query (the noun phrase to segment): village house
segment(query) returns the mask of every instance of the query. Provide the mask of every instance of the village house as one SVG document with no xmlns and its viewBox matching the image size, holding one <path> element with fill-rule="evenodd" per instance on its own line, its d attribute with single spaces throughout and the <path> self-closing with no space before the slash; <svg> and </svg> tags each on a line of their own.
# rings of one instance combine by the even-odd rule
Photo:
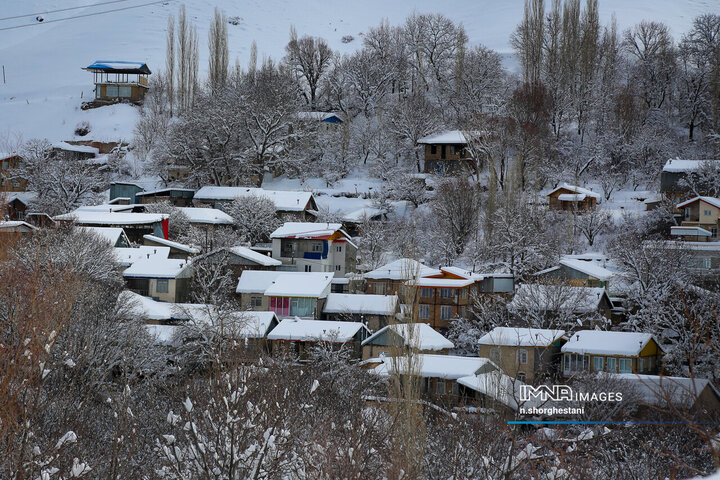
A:
<svg viewBox="0 0 720 480">
<path fill-rule="evenodd" d="M 315 220 L 318 208 L 312 193 L 303 191 L 276 191 L 250 187 L 210 186 L 204 186 L 194 194 L 193 202 L 198 206 L 208 206 L 216 208 L 220 208 L 238 198 L 249 196 L 265 197 L 274 203 L 278 217 L 288 220 L 306 222 Z"/>
<path fill-rule="evenodd" d="M 267 338 L 274 354 L 283 353 L 292 355 L 302 360 L 307 360 L 313 348 L 319 343 L 323 343 L 335 348 L 348 348 L 352 357 L 356 358 L 360 357 L 361 342 L 367 338 L 370 333 L 366 326 L 359 322 L 351 322 L 319 320 L 305 320 L 298 318 L 285 318 L 268 334 Z"/>
<path fill-rule="evenodd" d="M 400 304 L 396 295 L 374 295 L 330 293 L 323 309 L 324 316 L 329 320 L 362 322 L 373 332 L 397 321 L 396 316 L 399 312 Z"/>
<path fill-rule="evenodd" d="M 149 88 L 148 77 L 151 73 L 147 65 L 142 62 L 116 61 L 104 61 L 98 60 L 82 69 L 93 73 L 95 88 L 95 96 L 94 101 L 83 104 L 83 108 L 91 108 L 121 102 L 127 102 L 141 104 Z"/>
<path fill-rule="evenodd" d="M 190 283 L 192 279 L 192 269 L 189 261 L 181 259 L 173 259 L 152 257 L 135 261 L 122 273 L 128 289 L 143 296 L 148 296 L 157 301 L 175 303 L 185 303 L 190 297 Z"/>
<path fill-rule="evenodd" d="M 403 289 L 404 284 L 410 280 L 427 276 L 443 274 L 440 270 L 428 267 L 415 260 L 407 258 L 401 258 L 366 273 L 363 276 L 366 283 L 365 288 L 365 293 L 383 295 L 404 294 Z"/>
<path fill-rule="evenodd" d="M 318 319 L 322 318 L 322 312 L 327 298 L 330 292 L 331 274 L 316 272 L 294 272 L 276 271 L 244 270 L 239 278 L 236 293 L 240 294 L 241 304 L 244 308 L 259 311 L 273 311 L 281 318 L 289 316 Z"/>
<path fill-rule="evenodd" d="M 565 256 L 560 261 L 558 266 L 549 268 L 536 273 L 534 276 L 543 281 L 556 281 L 566 285 L 580 287 L 600 287 L 608 289 L 610 280 L 614 276 L 614 272 L 602 266 L 597 262 L 589 260 L 583 260 L 569 256 Z"/>
<path fill-rule="evenodd" d="M 34 233 L 38 228 L 24 221 L 0 221 L 0 241 L 6 242 L 19 240 L 22 236 Z"/>
<path fill-rule="evenodd" d="M 322 272 L 330 272 L 337 277 L 344 277 L 346 273 L 355 271 L 357 246 L 353 243 L 351 237 L 342 230 L 341 224 L 335 223 L 321 223 L 287 222 L 270 234 L 272 242 L 272 258 L 279 260 L 283 263 L 284 269 L 289 271 Z"/>
<path fill-rule="evenodd" d="M 661 173 L 661 182 L 660 191 L 664 196 L 669 198 L 678 203 L 688 196 L 689 188 L 683 181 L 691 174 L 699 171 L 709 162 L 713 162 L 716 160 L 686 160 L 677 158 L 675 159 L 669 159 L 665 164 Z"/>
<path fill-rule="evenodd" d="M 0 212 L 0 218 L 8 220 L 26 220 L 29 205 L 37 198 L 37 194 L 33 192 L 24 192 L 24 191 L 3 193 L 2 188 L 0 188 L 0 207 L 3 209 Z"/>
<path fill-rule="evenodd" d="M 331 112 L 323 112 L 312 111 L 308 112 L 298 112 L 296 116 L 300 122 L 316 124 L 321 131 L 331 131 L 339 127 L 343 122 L 339 114 Z"/>
<path fill-rule="evenodd" d="M 680 236 L 687 240 L 700 241 L 718 241 L 718 220 L 720 217 L 720 199 L 712 197 L 703 196 L 701 197 L 696 197 L 676 205 L 676 208 L 682 212 L 682 220 L 681 227 L 671 227 L 671 236 Z"/>
<path fill-rule="evenodd" d="M 143 236 L 143 242 L 145 246 L 157 247 L 158 246 L 170 248 L 168 258 L 175 259 L 186 259 L 194 255 L 198 255 L 202 250 L 198 247 L 188 245 L 158 237 L 154 235 L 147 234 Z"/>
<path fill-rule="evenodd" d="M 157 190 L 135 192 L 135 200 L 137 203 L 144 204 L 167 202 L 177 207 L 192 207 L 195 190 L 183 188 L 166 188 Z"/>
<path fill-rule="evenodd" d="M 563 183 L 547 194 L 550 208 L 555 210 L 572 211 L 583 211 L 594 210 L 601 200 L 601 195 L 588 189 L 565 183 Z"/>
<path fill-rule="evenodd" d="M 141 260 L 158 259 L 169 259 L 170 248 L 162 246 L 140 246 L 138 247 L 117 247 L 113 248 L 113 253 L 118 264 L 122 267 L 126 268 L 136 262 Z"/>
<path fill-rule="evenodd" d="M 612 378 L 628 386 L 628 390 L 637 397 L 638 409 L 649 413 L 659 413 L 670 412 L 673 418 L 677 418 L 677 412 L 690 413 L 692 418 L 715 419 L 720 408 L 720 391 L 709 380 L 701 378 L 673 377 L 668 376 L 627 373 L 623 374 L 612 374 Z"/>
<path fill-rule="evenodd" d="M 446 354 L 455 346 L 452 342 L 425 323 L 406 323 L 389 325 L 377 331 L 363 342 L 363 360 L 373 359 L 382 356 L 397 356 L 409 351 L 416 353 L 435 353 Z"/>
<path fill-rule="evenodd" d="M 383 222 L 387 220 L 387 212 L 385 209 L 368 206 L 345 213 L 342 217 L 342 221 L 343 229 L 352 236 L 359 235 L 361 226 L 367 222 Z"/>
<path fill-rule="evenodd" d="M 84 161 L 94 159 L 98 156 L 100 152 L 98 148 L 90 146 L 73 144 L 66 142 L 55 142 L 52 146 L 51 156 L 58 156 L 62 155 L 65 159 L 79 161 Z"/>
<path fill-rule="evenodd" d="M 460 394 L 464 404 L 483 409 L 488 412 L 493 412 L 502 416 L 513 417 L 520 407 L 529 408 L 538 406 L 540 402 L 535 399 L 523 400 L 520 392 L 521 388 L 525 383 L 504 373 L 500 370 L 493 370 L 488 372 L 468 376 L 457 379 Z"/>
<path fill-rule="evenodd" d="M 0 192 L 24 192 L 27 186 L 27 179 L 20 176 L 18 170 L 22 168 L 23 164 L 23 160 L 20 155 L 0 152 Z"/>
<path fill-rule="evenodd" d="M 715 278 L 720 270 L 720 241 L 711 242 L 707 241 L 694 242 L 690 241 L 646 241 L 643 248 L 651 248 L 673 250 L 677 251 L 679 255 L 686 255 L 685 259 L 690 270 L 700 279 L 711 279 Z"/>
<path fill-rule="evenodd" d="M 241 246 L 235 246 L 233 247 L 225 247 L 218 249 L 203 256 L 199 261 L 204 263 L 223 264 L 232 273 L 233 277 L 238 277 L 246 270 L 276 270 L 282 265 L 281 261 L 277 260 L 266 254 L 259 253 L 247 247 Z"/>
<path fill-rule="evenodd" d="M 136 196 L 139 193 L 144 192 L 144 188 L 136 183 L 128 182 L 111 182 L 110 187 L 109 198 L 111 203 L 132 204 L 130 205 L 141 203 Z"/>
<path fill-rule="evenodd" d="M 563 314 L 568 315 L 587 315 L 598 314 L 608 319 L 612 319 L 613 303 L 604 287 L 576 287 L 559 284 L 536 284 L 521 284 L 507 308 L 512 312 L 520 314 L 534 312 L 538 314 L 555 315 Z"/>
<path fill-rule="evenodd" d="M 123 248 L 127 248 L 131 247 L 129 239 L 122 228 L 112 227 L 76 227 L 83 231 L 95 234 L 97 236 L 108 243 L 113 247 Z"/>
<path fill-rule="evenodd" d="M 465 136 L 461 130 L 452 130 L 420 138 L 417 143 L 424 146 L 424 172 L 442 175 L 463 171 L 470 171 L 474 170 L 474 163 L 467 153 L 466 148 L 468 143 Z"/>
<path fill-rule="evenodd" d="M 559 367 L 561 355 L 560 350 L 562 345 L 565 341 L 564 336 L 565 332 L 561 330 L 512 327 L 496 327 L 479 339 L 479 356 L 489 358 L 507 374 L 521 381 L 531 384 L 535 383 L 536 379 L 543 379 L 556 373 Z"/>
<path fill-rule="evenodd" d="M 84 226 L 95 226 L 123 228 L 129 239 L 134 242 L 141 242 L 144 235 L 148 234 L 167 239 L 169 226 L 169 215 L 163 214 L 111 212 L 109 207 L 105 213 L 98 208 L 84 207 L 67 214 L 58 215 L 54 217 L 54 221 L 74 222 L 75 225 Z M 108 206 L 98 206 L 103 208 Z"/>
<path fill-rule="evenodd" d="M 429 354 L 419 354 L 412 357 L 412 361 L 409 365 L 407 357 L 401 356 L 384 356 L 379 359 L 380 363 L 369 372 L 385 377 L 392 377 L 399 376 L 403 379 L 410 376 L 415 376 L 421 379 L 420 389 L 423 396 L 431 401 L 445 405 L 452 406 L 465 403 L 468 397 L 463 386 L 458 383 L 458 379 L 471 376 L 479 375 L 498 370 L 498 366 L 487 358 Z"/>
<path fill-rule="evenodd" d="M 570 376 L 584 372 L 592 372 L 656 374 L 660 369 L 663 352 L 651 334 L 639 332 L 631 332 L 588 330 L 581 330 L 569 335 L 568 341 L 560 348 L 563 355 L 562 373 L 566 376 Z"/>
<path fill-rule="evenodd" d="M 468 309 L 479 294 L 496 294 L 511 295 L 515 289 L 512 275 L 484 275 L 466 271 L 456 267 L 441 267 L 440 273 L 427 275 L 406 282 L 406 302 L 412 301 L 416 307 L 412 309 L 413 321 L 428 323 L 434 328 L 442 332 L 449 328 L 452 320 L 458 318 L 467 318 Z"/>
</svg>

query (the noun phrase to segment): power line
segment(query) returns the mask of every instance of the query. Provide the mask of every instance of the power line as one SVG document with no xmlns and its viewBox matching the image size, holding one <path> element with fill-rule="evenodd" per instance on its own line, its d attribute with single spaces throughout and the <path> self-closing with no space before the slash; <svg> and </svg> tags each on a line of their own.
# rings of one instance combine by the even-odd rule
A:
<svg viewBox="0 0 720 480">
<path fill-rule="evenodd" d="M 38 12 L 8 17 L 0 18 L 0 22 L 1 21 L 20 18 L 51 13 L 55 13 L 60 12 L 78 9 L 99 6 L 109 4 L 124 2 L 130 0 L 112 0 L 109 1 L 81 6 L 71 7 L 61 9 Z"/>
<path fill-rule="evenodd" d="M 113 9 L 105 11 L 73 16 L 59 19 L 45 21 L 41 23 L 39 22 L 8 27 L 0 28 L 0 31 L 15 29 L 40 25 L 74 19 L 104 14 L 136 8 L 162 3 L 166 3 L 173 0 L 156 0 L 158 1 L 149 2 L 144 4 Z"/>
</svg>

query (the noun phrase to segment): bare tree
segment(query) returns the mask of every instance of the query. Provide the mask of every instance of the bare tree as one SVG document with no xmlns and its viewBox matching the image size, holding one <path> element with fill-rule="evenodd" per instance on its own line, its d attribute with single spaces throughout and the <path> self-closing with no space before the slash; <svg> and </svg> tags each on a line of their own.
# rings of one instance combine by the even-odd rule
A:
<svg viewBox="0 0 720 480">
<path fill-rule="evenodd" d="M 213 20 L 210 26 L 208 37 L 208 44 L 210 53 L 209 58 L 209 82 L 213 91 L 224 87 L 226 83 L 228 72 L 229 53 L 228 46 L 227 17 L 216 7 Z"/>
<path fill-rule="evenodd" d="M 305 87 L 303 90 L 303 94 L 311 110 L 315 110 L 317 106 L 316 102 L 318 95 L 318 90 L 324 75 L 329 68 L 332 57 L 332 51 L 329 47 L 324 39 L 305 36 L 298 39 L 294 29 L 292 28 L 289 42 L 286 47 L 286 52 L 285 61 L 296 74 L 300 78 L 304 79 Z"/>
</svg>

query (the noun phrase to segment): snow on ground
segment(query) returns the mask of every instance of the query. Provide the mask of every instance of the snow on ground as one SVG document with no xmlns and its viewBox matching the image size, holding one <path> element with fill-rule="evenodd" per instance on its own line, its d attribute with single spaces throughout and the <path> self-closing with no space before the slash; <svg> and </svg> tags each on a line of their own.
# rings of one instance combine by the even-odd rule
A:
<svg viewBox="0 0 720 480">
<path fill-rule="evenodd" d="M 129 0 L 121 5 L 105 5 L 55 13 L 41 13 L 57 9 L 89 5 L 88 0 L 26 0 L 3 3 L 2 17 L 22 16 L 16 19 L 0 20 L 0 64 L 5 66 L 6 83 L 0 83 L 0 142 L 5 136 L 46 137 L 52 141 L 73 139 L 72 132 L 79 121 L 88 120 L 93 128 L 92 139 L 130 139 L 136 113 L 132 107 L 106 107 L 85 113 L 77 108 L 82 100 L 92 96 L 91 74 L 80 69 L 97 60 L 145 61 L 154 73 L 164 67 L 165 37 L 168 14 L 177 14 L 179 2 L 170 0 L 147 6 L 98 15 L 88 15 L 108 10 L 146 4 L 147 0 Z M 238 17 L 238 25 L 229 25 L 230 58 L 246 65 L 252 41 L 257 40 L 259 56 L 282 57 L 288 38 L 290 26 L 294 25 L 299 33 L 325 37 L 333 49 L 347 54 L 361 46 L 363 33 L 386 17 L 391 24 L 399 24 L 413 11 L 442 13 L 465 26 L 472 45 L 483 44 L 502 53 L 509 67 L 516 68 L 508 37 L 522 17 L 523 2 L 474 1 L 448 0 L 440 3 L 433 0 L 418 0 L 411 2 L 387 2 L 383 0 L 350 0 L 341 2 L 278 0 L 251 0 L 242 4 L 228 0 L 187 0 L 186 5 L 189 18 L 198 26 L 201 74 L 207 70 L 207 30 L 216 5 L 230 17 Z M 601 21 L 607 22 L 615 11 L 620 31 L 644 19 L 666 21 L 676 38 L 687 30 L 696 15 L 715 10 L 715 0 L 602 0 L 600 4 Z M 348 35 L 355 37 L 351 43 L 342 43 L 341 38 Z M 80 15 L 87 16 L 65 21 L 56 20 Z M 42 24 L 34 19 L 38 13 L 45 19 Z M 15 29 L 6 28 L 28 24 L 33 25 Z"/>
</svg>

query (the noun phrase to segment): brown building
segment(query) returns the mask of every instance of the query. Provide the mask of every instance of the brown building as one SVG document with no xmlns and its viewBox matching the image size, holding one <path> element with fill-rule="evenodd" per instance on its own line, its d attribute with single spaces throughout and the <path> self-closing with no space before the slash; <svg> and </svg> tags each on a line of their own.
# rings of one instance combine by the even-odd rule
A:
<svg viewBox="0 0 720 480">
<path fill-rule="evenodd" d="M 401 258 L 368 272 L 363 275 L 366 283 L 365 288 L 365 294 L 390 295 L 404 293 L 402 290 L 405 283 L 410 280 L 431 275 L 438 275 L 442 273 L 440 270 L 428 267 L 415 260 L 405 258 Z"/>
<path fill-rule="evenodd" d="M 449 174 L 457 172 L 463 172 L 474 171 L 475 164 L 466 152 L 467 142 L 466 138 L 462 131 L 458 130 L 452 130 L 424 137 L 418 140 L 418 144 L 424 146 L 424 173 Z"/>
<path fill-rule="evenodd" d="M 128 102 L 138 104 L 142 102 L 149 88 L 148 76 L 152 73 L 144 62 L 112 61 L 97 61 L 83 69 L 93 73 L 95 88 L 95 99 L 86 106 L 93 107 L 122 102 Z"/>
<path fill-rule="evenodd" d="M 549 200 L 549 208 L 556 210 L 579 211 L 594 210 L 601 200 L 601 195 L 588 189 L 573 185 L 563 183 L 553 190 L 547 195 Z"/>
<path fill-rule="evenodd" d="M 583 372 L 632 373 L 655 374 L 659 371 L 662 358 L 662 351 L 651 334 L 639 332 L 631 332 L 588 330 L 580 330 L 568 336 L 568 341 L 562 346 L 563 360 L 562 371 L 564 376 L 570 376 Z"/>
<path fill-rule="evenodd" d="M 27 186 L 27 180 L 18 174 L 17 169 L 20 169 L 23 165 L 23 160 L 21 156 L 13 154 L 4 154 L 0 153 L 0 192 L 20 192 L 25 190 Z"/>
<path fill-rule="evenodd" d="M 389 325 L 379 330 L 369 337 L 362 343 L 363 349 L 363 360 L 385 356 L 397 356 L 409 351 L 416 353 L 446 354 L 455 346 L 452 342 L 425 323 L 409 323 Z"/>
<path fill-rule="evenodd" d="M 702 196 L 693 198 L 675 206 L 682 214 L 682 220 L 681 227 L 677 227 L 671 228 L 671 236 L 681 236 L 684 240 L 693 241 L 718 241 L 718 221 L 720 218 L 720 199 L 713 197 Z"/>
<path fill-rule="evenodd" d="M 305 320 L 297 318 L 285 318 L 268 334 L 267 338 L 274 353 L 286 353 L 305 361 L 317 343 L 324 343 L 330 345 L 334 348 L 349 348 L 352 356 L 356 358 L 360 358 L 361 342 L 371 334 L 366 326 L 359 322 L 343 322 L 320 320 Z"/>
<path fill-rule="evenodd" d="M 565 332 L 561 330 L 503 327 L 496 327 L 479 339 L 479 356 L 489 358 L 507 374 L 523 382 L 532 384 L 537 379 L 555 374 L 558 369 L 561 356 L 560 352 L 564 339 Z"/>
</svg>

